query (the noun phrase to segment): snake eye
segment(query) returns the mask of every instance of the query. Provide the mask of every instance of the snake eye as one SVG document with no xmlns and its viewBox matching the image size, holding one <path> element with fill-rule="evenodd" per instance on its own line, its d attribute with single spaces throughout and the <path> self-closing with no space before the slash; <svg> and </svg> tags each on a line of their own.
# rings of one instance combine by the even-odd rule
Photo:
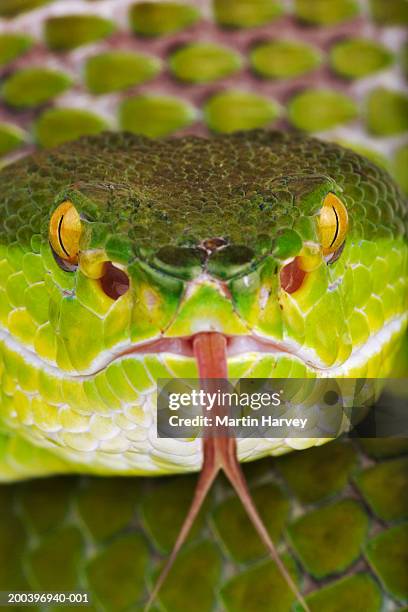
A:
<svg viewBox="0 0 408 612">
<path fill-rule="evenodd" d="M 339 198 L 334 193 L 330 193 L 325 197 L 318 221 L 322 251 L 325 256 L 335 253 L 341 247 L 344 242 L 348 227 L 348 216 L 346 208 Z"/>
<path fill-rule="evenodd" d="M 52 215 L 49 227 L 49 241 L 56 259 L 64 269 L 73 270 L 78 263 L 79 246 L 82 229 L 80 216 L 74 205 L 70 201 L 66 201 L 59 205 Z"/>
</svg>

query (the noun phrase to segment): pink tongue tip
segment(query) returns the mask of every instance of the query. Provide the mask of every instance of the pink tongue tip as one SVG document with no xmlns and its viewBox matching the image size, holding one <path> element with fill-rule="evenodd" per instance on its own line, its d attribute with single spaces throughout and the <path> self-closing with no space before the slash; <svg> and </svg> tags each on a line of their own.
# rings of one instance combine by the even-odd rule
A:
<svg viewBox="0 0 408 612">
<path fill-rule="evenodd" d="M 222 334 L 218 332 L 200 332 L 193 339 L 193 348 L 198 367 L 199 374 L 201 379 L 207 379 L 212 378 L 225 379 L 228 377 L 227 356 L 227 338 Z"/>
</svg>

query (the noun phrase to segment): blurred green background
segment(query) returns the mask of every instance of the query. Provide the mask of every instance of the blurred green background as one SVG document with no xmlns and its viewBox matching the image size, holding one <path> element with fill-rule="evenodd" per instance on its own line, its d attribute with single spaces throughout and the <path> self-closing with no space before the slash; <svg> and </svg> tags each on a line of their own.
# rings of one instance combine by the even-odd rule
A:
<svg viewBox="0 0 408 612">
<path fill-rule="evenodd" d="M 86 134 L 93 134 L 105 129 L 123 129 L 153 137 L 266 128 L 296 128 L 350 145 L 372 155 L 391 170 L 407 189 L 407 162 L 408 98 L 405 81 L 408 64 L 408 47 L 406 43 L 407 0 L 199 0 L 187 2 L 136 2 L 128 0 L 0 0 L 0 153 L 7 161 L 36 146 L 49 147 Z"/>
</svg>

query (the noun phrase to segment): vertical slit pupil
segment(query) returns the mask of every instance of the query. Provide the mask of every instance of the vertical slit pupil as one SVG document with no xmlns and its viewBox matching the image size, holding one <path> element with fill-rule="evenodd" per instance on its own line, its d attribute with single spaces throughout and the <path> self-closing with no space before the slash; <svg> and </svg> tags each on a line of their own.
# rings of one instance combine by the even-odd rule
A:
<svg viewBox="0 0 408 612">
<path fill-rule="evenodd" d="M 338 235 L 339 229 L 339 220 L 337 212 L 334 206 L 332 206 L 332 208 L 334 212 L 336 220 L 336 228 L 334 237 L 330 245 L 330 247 L 332 247 L 336 240 Z"/>
<path fill-rule="evenodd" d="M 64 215 L 62 215 L 59 221 L 58 226 L 58 238 L 61 248 L 63 251 L 67 256 L 67 257 L 71 257 L 70 256 L 65 247 L 62 239 L 61 232 L 62 225 L 64 217 Z"/>
</svg>

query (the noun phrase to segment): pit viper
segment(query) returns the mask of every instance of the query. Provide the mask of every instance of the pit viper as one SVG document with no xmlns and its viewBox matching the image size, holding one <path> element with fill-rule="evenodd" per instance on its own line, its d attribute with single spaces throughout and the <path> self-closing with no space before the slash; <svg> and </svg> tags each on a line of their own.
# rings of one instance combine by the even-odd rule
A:
<svg viewBox="0 0 408 612">
<path fill-rule="evenodd" d="M 0 480 L 11 480 L 69 472 L 104 474 L 152 475 L 199 470 L 202 460 L 201 440 L 158 440 L 155 427 L 156 383 L 158 378 L 198 377 L 191 341 L 199 332 L 218 332 L 226 337 L 228 376 L 268 378 L 331 376 L 344 377 L 388 377 L 407 326 L 408 260 L 406 201 L 388 173 L 357 154 L 339 146 L 297 134 L 254 132 L 205 138 L 190 137 L 156 141 L 124 133 L 104 133 L 32 155 L 4 168 L 0 174 Z M 318 444 L 317 439 L 276 439 L 259 441 L 239 440 L 237 450 L 240 461 Z"/>
<path fill-rule="evenodd" d="M 320 438 L 176 439 L 158 438 L 156 428 L 157 381 L 161 378 L 233 377 L 242 378 L 385 377 L 391 375 L 408 323 L 408 209 L 399 189 L 386 172 L 352 151 L 297 134 L 257 132 L 205 138 L 192 137 L 157 142 L 128 134 L 108 133 L 88 138 L 22 159 L 0 172 L 1 237 L 0 242 L 0 480 L 10 480 L 68 472 L 125 475 L 154 475 L 202 469 L 189 513 L 149 601 L 150 607 L 218 471 L 222 468 L 233 485 L 260 536 L 305 610 L 307 605 L 279 557 L 251 499 L 239 462 L 321 443 Z"/>
</svg>

